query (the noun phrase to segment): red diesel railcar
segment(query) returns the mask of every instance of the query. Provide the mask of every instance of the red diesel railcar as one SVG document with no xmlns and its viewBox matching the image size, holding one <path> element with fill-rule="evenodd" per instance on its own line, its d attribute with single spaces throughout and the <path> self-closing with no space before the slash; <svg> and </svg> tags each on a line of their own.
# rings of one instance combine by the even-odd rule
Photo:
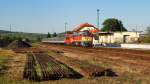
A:
<svg viewBox="0 0 150 84">
<path fill-rule="evenodd" d="M 72 31 L 71 32 L 67 32 L 66 34 L 65 41 L 64 39 L 65 44 L 71 45 L 84 46 L 92 46 L 92 43 L 93 35 L 99 31 L 97 28 L 92 25 L 88 24 L 89 23 L 85 23 L 80 25 Z"/>
<path fill-rule="evenodd" d="M 71 34 L 68 35 L 67 33 L 65 40 L 65 44 L 71 45 L 82 46 L 92 46 L 92 35 L 89 33 L 84 31 L 84 32 L 75 33 L 75 32 Z"/>
</svg>

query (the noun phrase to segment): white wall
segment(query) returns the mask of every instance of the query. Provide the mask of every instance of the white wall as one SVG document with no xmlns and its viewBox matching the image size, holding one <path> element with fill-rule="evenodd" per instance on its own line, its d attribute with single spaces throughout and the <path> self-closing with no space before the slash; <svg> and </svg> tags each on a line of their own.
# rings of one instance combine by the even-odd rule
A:
<svg viewBox="0 0 150 84">
<path fill-rule="evenodd" d="M 111 35 L 109 34 L 103 35 L 99 35 L 99 41 L 95 41 L 97 40 L 93 39 L 93 44 L 97 44 L 106 43 L 123 43 L 124 34 L 125 35 L 129 35 L 127 41 L 127 43 L 132 43 L 137 42 L 139 37 L 139 33 L 133 32 L 115 32 Z"/>
<path fill-rule="evenodd" d="M 91 30 L 96 29 L 93 27 L 85 27 L 80 30 L 80 31 Z"/>
<path fill-rule="evenodd" d="M 114 35 L 114 40 L 115 42 L 119 42 L 122 43 L 123 41 L 124 35 L 129 35 L 129 37 L 127 41 L 129 43 L 130 43 L 134 42 L 138 40 L 140 34 L 136 32 L 115 32 Z"/>
</svg>

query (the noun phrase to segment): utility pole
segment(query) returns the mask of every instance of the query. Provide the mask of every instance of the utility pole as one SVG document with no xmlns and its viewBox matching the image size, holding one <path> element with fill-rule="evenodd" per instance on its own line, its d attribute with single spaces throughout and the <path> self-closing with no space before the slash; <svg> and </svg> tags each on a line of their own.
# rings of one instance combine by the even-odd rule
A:
<svg viewBox="0 0 150 84">
<path fill-rule="evenodd" d="M 137 25 L 136 27 L 136 33 L 137 31 Z"/>
<path fill-rule="evenodd" d="M 99 11 L 101 10 L 97 9 L 97 27 L 100 31 L 99 24 Z M 98 40 L 98 43 L 100 43 L 100 40 Z M 97 34 L 98 38 L 99 38 L 98 34 L 99 32 Z M 92 40 L 92 42 L 93 42 L 93 41 Z"/>
<path fill-rule="evenodd" d="M 121 26 L 121 34 L 123 31 L 123 26 Z"/>
<path fill-rule="evenodd" d="M 97 27 L 99 30 L 99 11 L 101 10 L 97 9 Z"/>
<path fill-rule="evenodd" d="M 11 33 L 11 28 L 12 28 L 10 23 L 10 31 Z"/>
<path fill-rule="evenodd" d="M 137 24 L 136 26 L 136 39 L 137 37 Z"/>
<path fill-rule="evenodd" d="M 65 22 L 65 35 L 67 32 L 67 24 L 69 23 Z"/>
</svg>

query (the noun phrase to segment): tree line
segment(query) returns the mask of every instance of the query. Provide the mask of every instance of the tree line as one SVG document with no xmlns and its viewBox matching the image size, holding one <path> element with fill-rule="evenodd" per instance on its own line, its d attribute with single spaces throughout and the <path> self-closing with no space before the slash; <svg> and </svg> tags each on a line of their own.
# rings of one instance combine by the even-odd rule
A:
<svg viewBox="0 0 150 84">
<path fill-rule="evenodd" d="M 57 37 L 57 33 L 55 32 L 52 34 L 51 35 L 48 31 L 47 38 Z"/>
</svg>

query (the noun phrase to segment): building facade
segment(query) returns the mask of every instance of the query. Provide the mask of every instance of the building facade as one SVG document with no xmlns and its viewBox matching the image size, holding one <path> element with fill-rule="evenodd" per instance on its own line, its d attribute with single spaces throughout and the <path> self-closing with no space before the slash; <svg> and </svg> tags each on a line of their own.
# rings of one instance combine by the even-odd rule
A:
<svg viewBox="0 0 150 84">
<path fill-rule="evenodd" d="M 100 32 L 94 37 L 93 38 L 93 45 L 98 44 L 109 43 L 107 44 L 112 43 L 133 43 L 138 42 L 138 41 L 140 34 L 137 32 Z"/>
</svg>

